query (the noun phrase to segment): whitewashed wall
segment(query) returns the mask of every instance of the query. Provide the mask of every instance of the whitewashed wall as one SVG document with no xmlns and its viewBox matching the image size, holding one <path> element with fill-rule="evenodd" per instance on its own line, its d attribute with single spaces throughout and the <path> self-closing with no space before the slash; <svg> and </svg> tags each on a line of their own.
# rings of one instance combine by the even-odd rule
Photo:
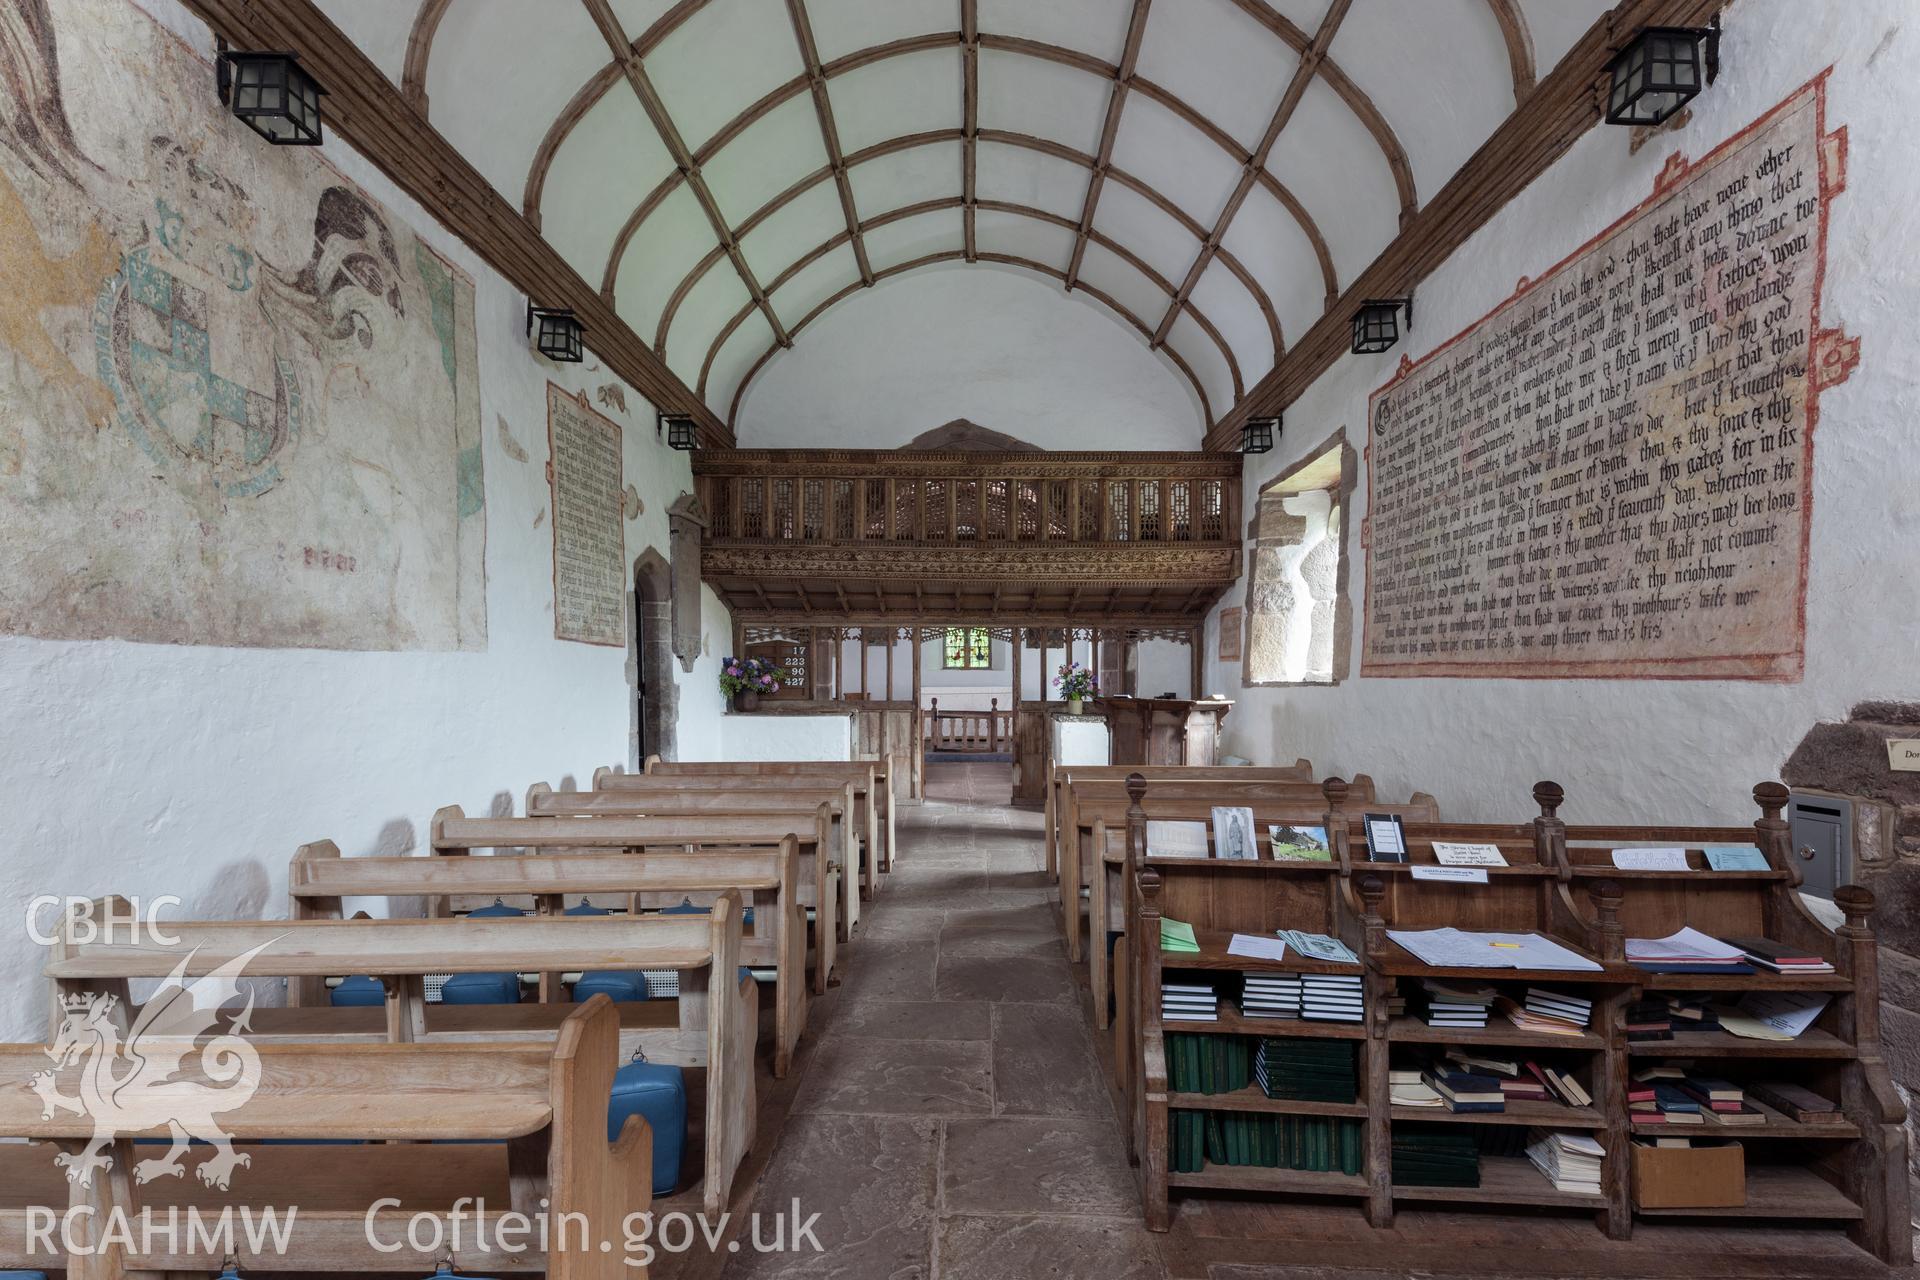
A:
<svg viewBox="0 0 1920 1280">
<path fill-rule="evenodd" d="M 958 264 L 908 273 L 856 293 L 811 323 L 803 340 L 768 362 L 743 399 L 735 430 L 743 447 L 899 447 L 922 433 L 959 417 L 1051 450 L 1198 448 L 1203 431 L 1198 401 L 1189 383 L 1165 357 L 1147 351 L 1139 335 L 1100 304 L 1019 269 Z"/>
<path fill-rule="evenodd" d="M 1530 784 L 1549 777 L 1566 785 L 1574 819 L 1750 821 L 1752 783 L 1776 777 L 1789 751 L 1816 720 L 1841 719 L 1858 699 L 1920 697 L 1920 633 L 1911 612 L 1920 590 L 1920 471 L 1913 423 L 1920 414 L 1920 359 L 1913 341 L 1920 277 L 1910 264 L 1920 186 L 1911 125 L 1920 112 L 1920 35 L 1909 0 L 1860 0 L 1845 6 L 1810 5 L 1794 0 L 1740 0 L 1727 12 L 1721 78 L 1694 103 L 1691 123 L 1629 155 L 1627 130 L 1598 126 L 1418 288 L 1417 329 L 1387 355 L 1343 358 L 1287 411 L 1285 435 L 1274 453 L 1248 461 L 1247 495 L 1342 425 L 1357 449 L 1364 443 L 1368 394 L 1389 378 L 1402 353 L 1417 359 L 1492 309 L 1523 275 L 1538 275 L 1645 197 L 1669 154 L 1704 155 L 1831 64 L 1827 128 L 1848 127 L 1851 145 L 1846 190 L 1833 199 L 1821 323 L 1860 338 L 1863 361 L 1847 383 L 1822 392 L 1815 442 L 1805 676 L 1801 683 L 1352 679 L 1336 687 L 1241 690 L 1239 665 L 1208 660 L 1206 683 L 1243 700 L 1225 724 L 1227 748 L 1262 762 L 1309 756 L 1320 774 L 1370 771 L 1388 797 L 1419 788 L 1435 793 L 1449 817 L 1510 821 L 1529 816 Z M 1355 517 L 1348 543 L 1357 624 L 1366 571 Z M 1217 653 L 1218 609 L 1209 628 L 1208 655 Z M 1355 516 L 1366 514 L 1363 476 Z"/>
<path fill-rule="evenodd" d="M 354 152 L 330 142 L 323 154 L 476 281 L 486 490 L 488 645 L 483 652 L 346 652 L 0 639 L 0 908 L 15 914 L 0 930 L 0 1038 L 39 1037 L 47 1024 L 40 948 L 29 941 L 18 914 L 34 894 L 181 896 L 177 919 L 284 916 L 286 863 L 300 842 L 332 837 L 348 853 L 417 851 L 435 808 L 457 802 L 472 814 L 507 810 L 536 778 L 588 780 L 597 765 L 627 762 L 632 700 L 627 650 L 555 641 L 544 389 L 549 378 L 574 391 L 614 381 L 595 364 L 556 367 L 530 354 L 524 335 L 524 299 Z M 640 492 L 646 512 L 625 526 L 629 565 L 649 544 L 668 553 L 667 506 L 691 485 L 687 459 L 655 441 L 653 409 L 629 388 L 626 413 L 605 409 L 625 427 L 624 477 Z M 715 661 L 681 674 L 683 755 L 716 755 Z M 207 57 L 212 49 L 204 28 L 165 0 L 150 9 Z M 731 630 L 726 612 L 708 592 L 702 627 L 723 647 Z"/>
<path fill-rule="evenodd" d="M 733 761 L 843 761 L 852 759 L 852 716 L 846 713 L 813 715 L 795 714 L 727 714 L 719 719 L 719 759 Z"/>
</svg>

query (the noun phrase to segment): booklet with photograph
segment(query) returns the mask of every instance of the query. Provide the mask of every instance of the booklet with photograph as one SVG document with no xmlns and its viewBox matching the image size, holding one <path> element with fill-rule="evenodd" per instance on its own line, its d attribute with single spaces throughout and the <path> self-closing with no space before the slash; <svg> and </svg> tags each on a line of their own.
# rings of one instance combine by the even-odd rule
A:
<svg viewBox="0 0 1920 1280">
<path fill-rule="evenodd" d="M 1363 817 L 1369 860 L 1376 862 L 1405 863 L 1408 859 L 1403 820 L 1398 814 L 1366 813 Z"/>
<path fill-rule="evenodd" d="M 1212 822 L 1215 856 L 1227 860 L 1254 860 L 1258 858 L 1253 812 L 1250 807 L 1217 807 L 1212 808 Z"/>
<path fill-rule="evenodd" d="M 1172 857 L 1205 858 L 1209 856 L 1206 824 L 1196 821 L 1149 820 L 1146 824 L 1146 852 L 1148 857 Z"/>
<path fill-rule="evenodd" d="M 1270 856 L 1277 860 L 1289 860 L 1331 862 L 1330 844 L 1325 827 L 1269 824 Z"/>
</svg>

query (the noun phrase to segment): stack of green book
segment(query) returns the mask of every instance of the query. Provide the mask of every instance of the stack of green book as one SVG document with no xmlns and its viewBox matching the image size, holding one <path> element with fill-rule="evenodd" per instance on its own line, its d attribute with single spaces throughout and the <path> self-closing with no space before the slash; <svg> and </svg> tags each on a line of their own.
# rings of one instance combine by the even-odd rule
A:
<svg viewBox="0 0 1920 1280">
<path fill-rule="evenodd" d="M 1356 1046 L 1352 1041 L 1288 1037 L 1263 1037 L 1254 1064 L 1254 1078 L 1268 1098 L 1343 1103 L 1353 1103 L 1357 1097 Z"/>
<path fill-rule="evenodd" d="M 1169 1088 L 1179 1093 L 1217 1094 L 1234 1092 L 1246 1088 L 1252 1080 L 1252 1041 L 1246 1037 L 1228 1034 L 1192 1033 L 1167 1033 L 1165 1041 Z"/>
<path fill-rule="evenodd" d="M 1404 1186 L 1479 1187 L 1479 1139 L 1474 1126 L 1423 1126 L 1395 1124 L 1392 1134 L 1391 1169 L 1393 1183 Z"/>
<path fill-rule="evenodd" d="M 1207 1164 L 1291 1169 L 1300 1171 L 1360 1174 L 1364 1163 L 1364 1121 L 1354 1118 L 1273 1115 L 1261 1113 L 1172 1110 L 1170 1114 L 1171 1164 L 1172 1172 L 1201 1172 Z"/>
</svg>

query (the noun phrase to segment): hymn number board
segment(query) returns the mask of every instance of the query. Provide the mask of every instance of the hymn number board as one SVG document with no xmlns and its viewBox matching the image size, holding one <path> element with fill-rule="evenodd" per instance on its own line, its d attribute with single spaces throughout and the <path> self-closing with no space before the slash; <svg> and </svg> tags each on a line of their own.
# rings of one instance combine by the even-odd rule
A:
<svg viewBox="0 0 1920 1280">
<path fill-rule="evenodd" d="M 1695 166 L 1672 160 L 1654 197 L 1469 329 L 1399 375 L 1372 397 L 1368 477 L 1368 582 L 1363 672 L 1386 676 L 1529 676 L 1797 678 L 1801 669 L 1816 340 L 1828 197 L 1840 188 L 1843 147 L 1824 131 L 1824 81 L 1813 82 Z"/>
<path fill-rule="evenodd" d="M 788 673 L 778 694 L 762 694 L 763 698 L 791 701 L 804 701 L 811 697 L 810 674 L 810 645 L 805 639 L 790 639 L 782 637 L 744 645 L 744 656 L 772 661 Z"/>
</svg>

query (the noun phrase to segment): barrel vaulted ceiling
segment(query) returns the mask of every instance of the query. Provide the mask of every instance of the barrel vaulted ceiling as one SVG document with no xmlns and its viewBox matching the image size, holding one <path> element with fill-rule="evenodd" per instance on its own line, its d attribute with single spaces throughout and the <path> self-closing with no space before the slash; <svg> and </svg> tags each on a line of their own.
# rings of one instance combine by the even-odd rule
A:
<svg viewBox="0 0 1920 1280">
<path fill-rule="evenodd" d="M 1596 0 L 338 0 L 320 6 L 589 282 L 719 416 L 731 424 L 757 372 L 825 310 L 879 280 L 944 263 L 979 262 L 1030 272 L 1095 299 L 1180 371 L 1194 390 L 1200 430 L 1226 413 L 1485 140 L 1608 5 Z"/>
</svg>

